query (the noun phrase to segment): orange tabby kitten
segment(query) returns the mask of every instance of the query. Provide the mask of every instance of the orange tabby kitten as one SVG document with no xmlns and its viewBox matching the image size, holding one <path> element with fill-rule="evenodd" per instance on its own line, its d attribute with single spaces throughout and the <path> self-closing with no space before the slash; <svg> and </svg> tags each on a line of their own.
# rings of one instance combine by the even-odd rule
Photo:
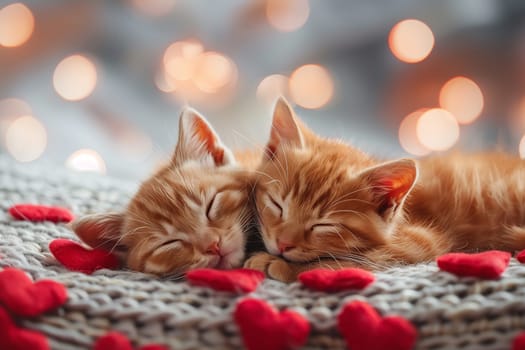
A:
<svg viewBox="0 0 525 350">
<path fill-rule="evenodd" d="M 272 278 L 292 282 L 300 272 L 317 267 L 339 268 L 346 266 L 357 266 L 369 269 L 379 269 L 401 263 L 405 264 L 431 261 L 438 255 L 452 251 L 464 251 L 469 252 L 492 249 L 512 251 L 525 248 L 525 162 L 507 154 L 451 155 L 418 160 L 402 159 L 397 161 L 381 162 L 357 149 L 339 141 L 322 138 L 314 134 L 299 121 L 288 104 L 282 98 L 276 105 L 271 133 L 265 158 L 260 166 L 255 193 L 255 200 L 262 237 L 269 253 L 259 253 L 248 260 L 244 266 L 264 271 Z"/>
<path fill-rule="evenodd" d="M 231 268 L 241 266 L 245 255 L 246 235 L 250 223 L 249 196 L 253 185 L 251 172 L 247 171 L 257 163 L 255 155 L 243 154 L 244 167 L 239 167 L 231 151 L 223 145 L 212 128 L 204 118 L 191 109 L 185 109 L 181 115 L 179 125 L 179 140 L 170 162 L 161 168 L 143 183 L 125 210 L 121 213 L 97 214 L 81 218 L 73 224 L 74 231 L 88 246 L 123 250 L 126 264 L 130 269 L 165 276 L 180 276 L 189 269 L 198 267 Z"/>
</svg>

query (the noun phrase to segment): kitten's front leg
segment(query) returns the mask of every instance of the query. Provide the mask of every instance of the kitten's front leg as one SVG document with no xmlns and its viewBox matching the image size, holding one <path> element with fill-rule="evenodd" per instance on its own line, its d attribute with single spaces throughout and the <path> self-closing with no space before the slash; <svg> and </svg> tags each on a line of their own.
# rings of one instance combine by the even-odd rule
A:
<svg viewBox="0 0 525 350">
<path fill-rule="evenodd" d="M 293 282 L 297 279 L 297 275 L 306 269 L 304 267 L 298 264 L 291 263 L 279 257 L 266 253 L 257 253 L 251 257 L 245 262 L 244 267 L 262 271 L 269 277 L 273 279 L 288 283 Z"/>
<path fill-rule="evenodd" d="M 329 260 L 323 260 L 300 263 L 289 262 L 279 257 L 266 253 L 257 253 L 251 257 L 245 262 L 244 267 L 258 270 L 264 272 L 269 277 L 273 279 L 288 283 L 295 282 L 297 279 L 300 273 L 314 269 L 319 268 L 334 270 L 350 267 L 361 267 L 352 262 L 347 261 Z"/>
</svg>

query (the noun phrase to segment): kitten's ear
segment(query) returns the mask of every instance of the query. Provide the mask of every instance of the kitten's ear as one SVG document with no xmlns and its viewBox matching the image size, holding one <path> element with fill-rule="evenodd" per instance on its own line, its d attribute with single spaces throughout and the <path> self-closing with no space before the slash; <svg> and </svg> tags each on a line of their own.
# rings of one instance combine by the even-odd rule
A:
<svg viewBox="0 0 525 350">
<path fill-rule="evenodd" d="M 280 97 L 277 101 L 274 109 L 273 118 L 271 129 L 270 139 L 266 147 L 266 154 L 269 158 L 273 158 L 277 150 L 281 147 L 285 145 L 300 148 L 304 148 L 304 138 L 297 122 L 295 119 L 293 109 L 283 97 Z"/>
<path fill-rule="evenodd" d="M 84 216 L 76 220 L 71 224 L 73 230 L 82 241 L 93 248 L 100 248 L 108 250 L 122 250 L 123 246 L 118 246 L 122 236 L 122 229 L 124 218 L 124 213 L 108 213 L 106 214 L 95 214 Z"/>
<path fill-rule="evenodd" d="M 220 166 L 230 164 L 235 164 L 235 159 L 231 151 L 222 143 L 217 134 L 205 118 L 192 108 L 187 107 L 182 111 L 179 121 L 179 137 L 175 152 L 172 159 L 173 164 L 180 165 L 187 161 L 210 162 L 216 166 Z"/>
<path fill-rule="evenodd" d="M 365 181 L 367 186 L 371 188 L 377 208 L 378 213 L 386 220 L 390 219 L 397 209 L 401 206 L 417 180 L 418 172 L 415 161 L 410 159 L 402 159 L 396 161 L 388 162 L 369 169 L 360 175 Z"/>
</svg>

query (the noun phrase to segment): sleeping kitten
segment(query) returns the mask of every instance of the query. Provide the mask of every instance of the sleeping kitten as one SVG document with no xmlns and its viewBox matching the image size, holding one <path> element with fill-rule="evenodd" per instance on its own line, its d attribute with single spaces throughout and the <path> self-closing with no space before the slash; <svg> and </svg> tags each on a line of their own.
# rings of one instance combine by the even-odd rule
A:
<svg viewBox="0 0 525 350">
<path fill-rule="evenodd" d="M 472 252 L 493 249 L 512 251 L 525 248 L 525 162 L 509 155 L 493 153 L 474 155 L 448 155 L 414 161 L 409 159 L 381 162 L 357 149 L 339 141 L 321 138 L 313 133 L 299 121 L 288 104 L 282 98 L 276 105 L 270 139 L 267 145 L 265 158 L 259 168 L 255 199 L 262 237 L 269 253 L 259 253 L 248 260 L 244 266 L 265 271 L 270 277 L 285 281 L 294 281 L 300 272 L 317 267 L 339 268 L 347 266 L 354 266 L 370 269 L 381 269 L 397 264 L 407 264 L 431 261 L 443 253 L 454 251 Z"/>
<path fill-rule="evenodd" d="M 163 276 L 179 276 L 191 268 L 208 267 L 224 269 L 242 266 L 245 254 L 246 237 L 250 222 L 249 197 L 253 185 L 251 172 L 247 169 L 258 163 L 253 154 L 241 154 L 246 167 L 238 166 L 231 151 L 221 143 L 220 139 L 205 119 L 192 109 L 185 109 L 180 116 L 178 143 L 170 161 L 142 184 L 124 212 L 84 216 L 73 224 L 74 231 L 83 241 L 92 247 L 123 251 L 126 266 L 131 269 Z"/>
</svg>

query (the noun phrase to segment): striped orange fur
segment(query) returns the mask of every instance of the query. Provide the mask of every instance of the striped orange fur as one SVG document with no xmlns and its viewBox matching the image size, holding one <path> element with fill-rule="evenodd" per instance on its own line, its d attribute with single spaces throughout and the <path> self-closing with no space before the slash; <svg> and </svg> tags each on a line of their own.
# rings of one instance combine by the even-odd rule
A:
<svg viewBox="0 0 525 350">
<path fill-rule="evenodd" d="M 77 235 L 90 246 L 116 250 L 121 252 L 126 264 L 130 269 L 165 276 L 179 277 L 189 269 L 199 267 L 230 268 L 242 266 L 245 255 L 246 237 L 252 216 L 249 204 L 253 181 L 252 168 L 258 161 L 257 155 L 250 153 L 238 154 L 238 163 L 231 151 L 224 145 L 205 119 L 192 109 L 186 109 L 180 116 L 178 143 L 171 160 L 143 182 L 125 210 L 120 213 L 86 215 L 74 223 L 73 227 Z"/>
<path fill-rule="evenodd" d="M 316 267 L 337 268 L 347 266 L 357 266 L 370 269 L 381 269 L 398 264 L 410 264 L 430 261 L 440 254 L 452 251 L 476 251 L 494 249 L 513 251 L 525 248 L 525 162 L 516 157 L 501 153 L 485 153 L 473 155 L 453 154 L 417 160 L 404 159 L 384 162 L 370 156 L 358 149 L 340 141 L 320 137 L 307 128 L 294 114 L 290 106 L 282 98 L 276 105 L 271 133 L 265 157 L 258 170 L 255 200 L 262 237 L 269 254 L 261 253 L 251 257 L 244 266 L 262 270 L 274 278 L 286 281 L 293 281 L 299 272 Z"/>
</svg>

